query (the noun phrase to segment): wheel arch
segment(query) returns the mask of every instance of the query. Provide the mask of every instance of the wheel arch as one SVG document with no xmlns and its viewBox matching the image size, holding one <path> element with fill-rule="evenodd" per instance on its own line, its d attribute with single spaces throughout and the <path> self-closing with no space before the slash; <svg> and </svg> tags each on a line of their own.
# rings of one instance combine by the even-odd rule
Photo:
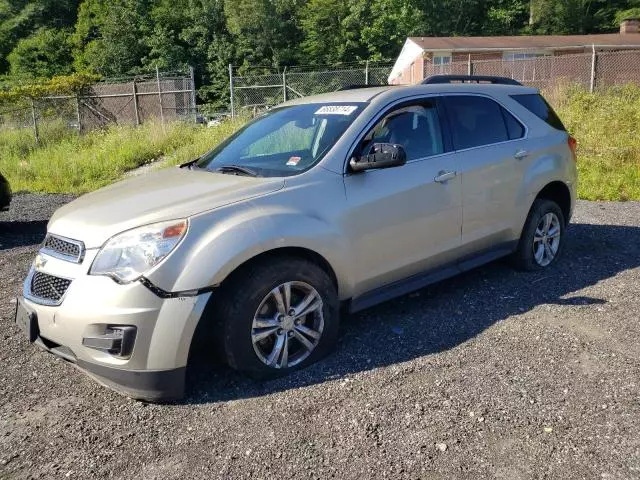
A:
<svg viewBox="0 0 640 480">
<path fill-rule="evenodd" d="M 260 262 L 268 261 L 269 259 L 282 258 L 296 258 L 308 260 L 320 267 L 330 278 L 338 293 L 340 287 L 336 273 L 329 261 L 321 254 L 309 248 L 296 246 L 284 246 L 274 248 L 257 254 L 247 259 L 237 266 L 222 282 L 220 286 L 227 284 L 239 275 L 245 270 Z"/>
<path fill-rule="evenodd" d="M 565 225 L 568 224 L 571 216 L 571 193 L 569 188 L 563 181 L 552 181 L 543 187 L 538 193 L 535 198 L 535 200 L 541 199 L 550 200 L 558 204 L 563 214 L 565 222 Z"/>
</svg>

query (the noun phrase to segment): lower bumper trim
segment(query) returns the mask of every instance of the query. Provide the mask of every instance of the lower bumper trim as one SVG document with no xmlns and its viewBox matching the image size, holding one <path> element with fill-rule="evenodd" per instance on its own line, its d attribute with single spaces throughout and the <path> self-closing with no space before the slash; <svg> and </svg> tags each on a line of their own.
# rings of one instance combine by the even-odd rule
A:
<svg viewBox="0 0 640 480">
<path fill-rule="evenodd" d="M 177 400 L 183 397 L 185 384 L 186 367 L 166 370 L 126 370 L 97 364 L 78 359 L 76 365 L 87 373 L 100 383 L 125 395 L 136 399 L 154 402 L 163 402 Z"/>
</svg>

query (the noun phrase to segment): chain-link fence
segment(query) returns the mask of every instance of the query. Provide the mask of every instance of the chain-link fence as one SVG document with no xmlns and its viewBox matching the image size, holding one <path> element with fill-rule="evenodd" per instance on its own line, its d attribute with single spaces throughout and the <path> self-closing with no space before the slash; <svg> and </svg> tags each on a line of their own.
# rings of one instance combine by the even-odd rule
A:
<svg viewBox="0 0 640 480">
<path fill-rule="evenodd" d="M 229 66 L 231 101 L 231 115 L 246 113 L 256 114 L 255 112 L 294 98 L 334 91 L 352 86 L 377 85 L 385 85 L 393 66 L 393 62 L 378 63 L 372 62 L 345 64 L 337 66 L 314 67 L 304 66 L 287 68 L 277 73 L 245 73 L 241 75 L 234 67 Z"/>
<path fill-rule="evenodd" d="M 48 132 L 68 128 L 82 133 L 111 124 L 132 124 L 137 125 L 152 120 L 164 122 L 179 119 L 195 120 L 196 110 L 193 74 L 192 70 L 188 72 L 156 72 L 151 74 L 105 81 L 95 84 L 80 94 L 71 96 L 67 95 L 17 99 L 14 103 L 0 107 L 0 130 L 31 129 L 37 142 L 46 137 Z"/>
<path fill-rule="evenodd" d="M 436 65 L 425 60 L 423 78 L 440 74 L 469 74 L 510 77 L 526 85 L 544 89 L 551 88 L 562 83 L 580 84 L 591 91 L 629 83 L 640 83 L 640 50 L 598 51 L 594 48 L 592 52 L 579 54 L 545 55 L 535 52 L 520 52 L 516 55 L 493 58 L 485 58 L 469 55 L 467 59 L 454 61 L 445 65 L 440 64 Z"/>
<path fill-rule="evenodd" d="M 602 88 L 631 82 L 640 83 L 640 50 L 599 51 L 595 48 L 593 52 L 577 54 L 542 55 L 539 51 L 533 52 L 520 51 L 514 55 L 504 55 L 499 53 L 464 55 L 455 54 L 451 63 L 434 65 L 429 58 L 424 58 L 423 78 L 414 78 L 415 83 L 432 75 L 447 74 L 468 74 L 510 77 L 530 86 L 545 89 L 561 84 L 577 83 L 592 91 Z M 393 66 L 392 62 L 377 63 L 365 62 L 329 67 L 292 67 L 276 73 L 264 73 L 264 69 L 239 73 L 236 68 L 229 66 L 231 103 L 231 114 L 254 113 L 293 98 L 334 91 L 351 86 L 380 85 L 387 84 Z"/>
</svg>

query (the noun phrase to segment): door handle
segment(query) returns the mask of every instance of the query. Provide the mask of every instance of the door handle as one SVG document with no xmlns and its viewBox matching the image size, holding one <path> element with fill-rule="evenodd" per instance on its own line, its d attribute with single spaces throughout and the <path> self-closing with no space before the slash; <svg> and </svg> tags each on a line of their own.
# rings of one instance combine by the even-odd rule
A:
<svg viewBox="0 0 640 480">
<path fill-rule="evenodd" d="M 457 172 L 448 171 L 450 172 L 442 171 L 440 171 L 436 177 L 435 176 L 434 181 L 440 183 L 444 183 L 458 175 Z"/>
<path fill-rule="evenodd" d="M 521 160 L 529 156 L 529 152 L 528 152 L 524 150 L 519 150 L 514 154 L 514 158 L 518 160 Z"/>
</svg>

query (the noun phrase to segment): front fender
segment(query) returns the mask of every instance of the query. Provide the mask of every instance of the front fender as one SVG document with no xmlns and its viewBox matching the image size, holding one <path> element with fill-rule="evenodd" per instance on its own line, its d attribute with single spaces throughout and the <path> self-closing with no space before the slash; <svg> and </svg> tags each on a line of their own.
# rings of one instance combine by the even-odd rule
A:
<svg viewBox="0 0 640 480">
<path fill-rule="evenodd" d="M 242 264 L 262 253 L 280 248 L 293 247 L 308 249 L 322 256 L 332 267 L 337 279 L 340 298 L 349 298 L 353 287 L 350 264 L 349 246 L 343 233 L 337 230 L 335 226 L 338 222 L 332 222 L 316 214 L 280 205 L 261 205 L 251 202 L 226 209 L 207 213 L 193 218 L 187 235 L 179 249 L 164 262 L 161 267 L 148 276 L 150 281 L 164 290 L 173 292 L 193 290 L 219 285 L 231 273 Z"/>
</svg>

